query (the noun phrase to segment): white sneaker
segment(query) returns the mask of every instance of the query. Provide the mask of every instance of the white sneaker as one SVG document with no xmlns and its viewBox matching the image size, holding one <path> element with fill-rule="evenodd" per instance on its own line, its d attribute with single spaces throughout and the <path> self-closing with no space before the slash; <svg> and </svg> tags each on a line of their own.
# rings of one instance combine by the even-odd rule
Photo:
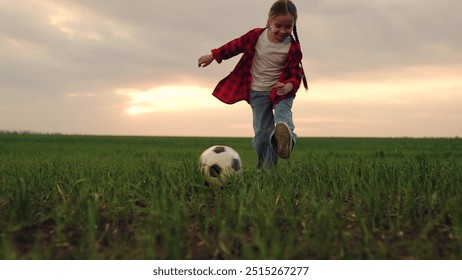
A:
<svg viewBox="0 0 462 280">
<path fill-rule="evenodd" d="M 287 159 L 290 157 L 293 143 L 290 129 L 287 124 L 283 122 L 280 122 L 276 124 L 274 134 L 277 144 L 277 153 L 280 158 Z"/>
</svg>

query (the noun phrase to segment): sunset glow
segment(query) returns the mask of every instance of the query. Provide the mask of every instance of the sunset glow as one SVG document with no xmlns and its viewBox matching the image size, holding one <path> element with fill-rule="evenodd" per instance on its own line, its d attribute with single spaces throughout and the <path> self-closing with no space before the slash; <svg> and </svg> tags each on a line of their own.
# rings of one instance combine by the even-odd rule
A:
<svg viewBox="0 0 462 280">
<path fill-rule="evenodd" d="M 212 108 L 218 104 L 212 99 L 211 94 L 212 90 L 195 86 L 164 86 L 145 90 L 146 91 L 135 89 L 125 89 L 116 91 L 118 94 L 129 97 L 128 107 L 125 112 L 131 116 L 136 116 L 149 113 L 170 112 L 181 112 L 190 110 L 194 111 L 198 111 L 205 108 Z"/>
<path fill-rule="evenodd" d="M 135 5 L 128 1 L 75 1 L 46 0 L 40 1 L 1 1 L 0 10 L 0 131 L 33 131 L 38 133 L 201 136 L 253 136 L 252 111 L 246 101 L 228 106 L 211 95 L 214 88 L 238 63 L 240 54 L 219 64 L 214 62 L 205 68 L 198 68 L 197 62 L 199 57 L 257 27 L 264 27 L 267 21 L 269 5 L 265 8 L 261 1 L 236 0 L 231 3 L 207 0 L 163 2 L 140 0 Z M 329 1 L 300 1 L 295 1 L 298 9 L 297 29 L 310 88 L 307 94 L 302 88 L 297 94 L 293 108 L 296 133 L 301 137 L 462 137 L 462 132 L 462 43 L 458 26 L 462 26 L 462 1 L 445 0 L 437 1 L 404 0 L 400 1 L 339 0 Z M 246 6 L 243 10 L 230 11 L 238 6 Z"/>
</svg>

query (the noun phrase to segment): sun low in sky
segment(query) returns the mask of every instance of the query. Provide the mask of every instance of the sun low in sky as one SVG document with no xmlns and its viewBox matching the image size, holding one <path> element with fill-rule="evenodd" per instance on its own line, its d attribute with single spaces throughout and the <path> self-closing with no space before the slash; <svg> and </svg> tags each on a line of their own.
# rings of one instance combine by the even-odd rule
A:
<svg viewBox="0 0 462 280">
<path fill-rule="evenodd" d="M 217 107 L 217 103 L 211 102 L 210 88 L 203 88 L 196 86 L 178 86 L 167 86 L 145 90 L 131 89 L 126 89 L 118 90 L 118 93 L 129 98 L 128 106 L 125 112 L 131 116 L 137 116 L 143 114 L 170 112 L 175 112 L 180 113 L 186 111 L 208 109 Z"/>
</svg>

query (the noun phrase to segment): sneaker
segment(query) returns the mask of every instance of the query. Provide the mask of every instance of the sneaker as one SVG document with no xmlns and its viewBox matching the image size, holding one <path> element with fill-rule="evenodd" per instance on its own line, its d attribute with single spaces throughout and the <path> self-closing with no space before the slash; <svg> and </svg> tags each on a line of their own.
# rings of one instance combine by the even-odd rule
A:
<svg viewBox="0 0 462 280">
<path fill-rule="evenodd" d="M 276 124 L 274 134 L 277 144 L 277 153 L 280 158 L 287 159 L 289 158 L 292 150 L 292 137 L 290 129 L 286 123 L 282 122 Z"/>
</svg>

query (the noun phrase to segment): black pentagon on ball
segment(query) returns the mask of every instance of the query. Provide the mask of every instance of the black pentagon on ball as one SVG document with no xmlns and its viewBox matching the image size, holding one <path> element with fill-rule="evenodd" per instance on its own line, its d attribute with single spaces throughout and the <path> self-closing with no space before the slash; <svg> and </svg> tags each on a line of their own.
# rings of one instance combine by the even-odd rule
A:
<svg viewBox="0 0 462 280">
<path fill-rule="evenodd" d="M 238 171 L 241 167 L 240 163 L 238 159 L 234 158 L 232 161 L 231 167 L 235 170 Z"/>
<path fill-rule="evenodd" d="M 210 176 L 215 178 L 219 177 L 222 171 L 222 169 L 219 165 L 215 164 L 213 165 L 209 168 L 209 170 Z"/>
<path fill-rule="evenodd" d="M 223 152 L 225 151 L 225 147 L 221 146 L 218 146 L 214 148 L 213 151 L 218 154 Z"/>
</svg>

